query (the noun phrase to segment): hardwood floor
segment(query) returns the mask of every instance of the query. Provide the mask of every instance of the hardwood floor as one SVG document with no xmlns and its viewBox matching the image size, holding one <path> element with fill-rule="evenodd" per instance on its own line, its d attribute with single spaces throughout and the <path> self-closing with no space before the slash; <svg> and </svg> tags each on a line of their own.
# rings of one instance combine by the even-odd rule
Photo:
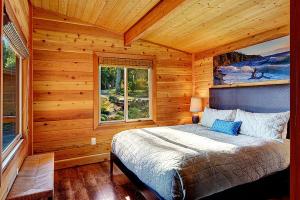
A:
<svg viewBox="0 0 300 200">
<path fill-rule="evenodd" d="M 55 200 L 145 200 L 135 187 L 126 177 L 120 170 L 115 167 L 114 170 L 114 182 L 111 181 L 109 175 L 109 162 L 103 162 L 101 163 L 93 164 L 76 167 L 65 169 L 57 170 L 55 173 Z M 274 200 L 288 200 L 288 197 L 283 197 L 285 198 L 271 199 Z M 258 199 L 260 199 L 258 194 Z"/>
<path fill-rule="evenodd" d="M 116 167 L 114 170 L 114 182 L 111 181 L 109 175 L 109 162 L 103 162 L 101 163 L 93 164 L 70 168 L 58 170 L 55 173 L 55 200 L 110 200 L 145 200 L 125 176 Z"/>
</svg>

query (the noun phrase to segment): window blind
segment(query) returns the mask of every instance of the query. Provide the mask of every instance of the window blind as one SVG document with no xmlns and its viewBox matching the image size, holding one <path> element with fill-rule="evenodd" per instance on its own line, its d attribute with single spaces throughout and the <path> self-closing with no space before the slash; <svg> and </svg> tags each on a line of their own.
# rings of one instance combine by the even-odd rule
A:
<svg viewBox="0 0 300 200">
<path fill-rule="evenodd" d="M 3 31 L 5 36 L 6 36 L 10 43 L 17 52 L 22 58 L 27 58 L 29 55 L 29 51 L 24 40 L 18 32 L 15 26 L 9 19 L 7 14 L 5 12 L 4 17 L 4 22 Z"/>
<path fill-rule="evenodd" d="M 145 67 L 152 67 L 152 60 L 139 59 L 125 58 L 107 57 L 101 57 L 100 60 L 99 64 L 110 65 L 121 65 L 128 66 Z"/>
</svg>

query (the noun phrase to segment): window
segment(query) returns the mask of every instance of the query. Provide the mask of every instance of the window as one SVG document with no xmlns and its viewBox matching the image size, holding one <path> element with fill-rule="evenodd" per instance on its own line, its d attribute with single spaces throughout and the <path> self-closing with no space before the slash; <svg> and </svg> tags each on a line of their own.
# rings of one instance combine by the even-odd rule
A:
<svg viewBox="0 0 300 200">
<path fill-rule="evenodd" d="M 2 143 L 2 151 L 4 152 L 18 140 L 21 138 L 21 111 L 20 113 L 21 107 L 21 89 L 20 85 L 21 81 L 21 66 L 20 57 L 15 51 L 6 37 L 5 36 L 2 38 L 3 48 L 3 99 L 2 105 L 3 107 L 3 123 L 2 138 L 3 136 Z"/>
<path fill-rule="evenodd" d="M 151 88 L 151 68 L 147 66 L 143 67 L 139 66 L 119 65 L 114 65 L 100 64 L 99 69 L 99 78 L 100 76 L 99 85 L 99 100 L 100 98 L 99 121 L 100 123 L 109 122 L 126 121 L 124 122 L 132 121 L 147 120 L 152 119 L 152 113 L 151 109 L 152 105 L 151 96 L 152 93 Z"/>
</svg>

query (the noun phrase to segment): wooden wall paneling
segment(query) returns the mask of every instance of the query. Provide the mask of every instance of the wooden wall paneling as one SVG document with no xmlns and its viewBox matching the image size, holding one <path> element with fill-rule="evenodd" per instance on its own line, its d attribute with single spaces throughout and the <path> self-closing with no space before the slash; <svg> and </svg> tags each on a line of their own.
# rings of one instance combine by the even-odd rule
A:
<svg viewBox="0 0 300 200">
<path fill-rule="evenodd" d="M 97 32 L 97 28 L 77 23 L 76 28 L 67 30 L 66 26 L 72 23 L 44 18 L 42 23 L 39 18 L 35 18 L 36 14 L 34 12 L 33 51 L 34 55 L 33 66 L 34 76 L 33 80 L 34 100 L 34 153 L 40 153 L 54 150 L 57 166 L 67 166 L 74 165 L 76 160 L 82 158 L 84 163 L 94 159 L 94 155 L 106 155 L 110 150 L 111 140 L 114 134 L 126 129 L 162 125 L 170 125 L 190 123 L 191 119 L 188 105 L 192 94 L 192 85 L 191 54 L 174 50 L 154 44 L 139 40 L 132 43 L 131 47 L 124 47 L 123 38 L 115 35 L 109 36 L 105 33 Z M 93 84 L 95 77 L 94 69 L 96 65 L 92 64 L 96 61 L 93 52 L 120 54 L 125 56 L 136 55 L 156 58 L 153 67 L 153 79 L 157 83 L 153 87 L 153 96 L 158 108 L 153 111 L 156 118 L 152 121 L 121 124 L 114 124 L 104 125 L 95 129 L 94 112 L 95 103 L 94 96 L 99 94 L 94 93 L 95 84 Z M 90 145 L 90 137 L 96 137 L 98 143 L 94 146 Z"/>
<path fill-rule="evenodd" d="M 202 101 L 203 107 L 207 106 L 209 98 L 209 88 L 213 86 L 213 59 L 212 57 L 208 57 L 193 62 L 193 71 L 194 81 L 193 88 L 194 92 L 193 95 L 203 98 L 203 103 Z"/>
<path fill-rule="evenodd" d="M 300 106 L 299 102 L 300 92 L 299 90 L 300 86 L 300 67 L 299 69 L 300 62 L 299 57 L 300 59 L 300 29 L 299 25 L 300 11 L 300 2 L 296 0 L 291 0 L 291 124 L 291 162 L 290 195 L 290 200 L 296 200 L 300 199 L 300 138 Z"/>
</svg>

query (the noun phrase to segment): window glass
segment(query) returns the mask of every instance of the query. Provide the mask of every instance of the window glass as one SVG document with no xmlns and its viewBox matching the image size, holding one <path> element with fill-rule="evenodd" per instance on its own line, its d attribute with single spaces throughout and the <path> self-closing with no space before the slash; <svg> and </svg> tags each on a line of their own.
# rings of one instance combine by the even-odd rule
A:
<svg viewBox="0 0 300 200">
<path fill-rule="evenodd" d="M 128 68 L 127 72 L 128 82 L 128 119 L 137 119 L 148 118 L 150 117 L 149 110 L 149 94 L 148 73 L 148 69 L 138 69 Z"/>
<path fill-rule="evenodd" d="M 2 39 L 3 45 L 3 143 L 2 148 L 3 146 L 2 152 L 12 143 L 19 133 L 19 121 L 18 117 L 19 113 L 18 114 L 19 104 L 19 97 L 18 93 L 19 89 L 19 58 L 10 45 L 7 39 L 5 37 Z"/>
<path fill-rule="evenodd" d="M 113 121 L 124 120 L 124 68 L 118 67 L 101 67 L 101 73 L 100 71 L 101 77 L 101 90 L 100 94 L 101 104 L 101 112 L 100 110 L 101 121 L 105 122 L 106 121 Z"/>
<path fill-rule="evenodd" d="M 101 107 L 100 112 L 100 122 L 125 121 L 133 121 L 137 120 L 150 119 L 150 109 L 151 102 L 149 94 L 150 94 L 149 79 L 150 69 L 146 68 L 135 68 L 127 66 L 117 66 L 115 67 L 102 65 L 99 69 L 100 76 L 99 85 L 101 86 L 99 94 Z"/>
</svg>

